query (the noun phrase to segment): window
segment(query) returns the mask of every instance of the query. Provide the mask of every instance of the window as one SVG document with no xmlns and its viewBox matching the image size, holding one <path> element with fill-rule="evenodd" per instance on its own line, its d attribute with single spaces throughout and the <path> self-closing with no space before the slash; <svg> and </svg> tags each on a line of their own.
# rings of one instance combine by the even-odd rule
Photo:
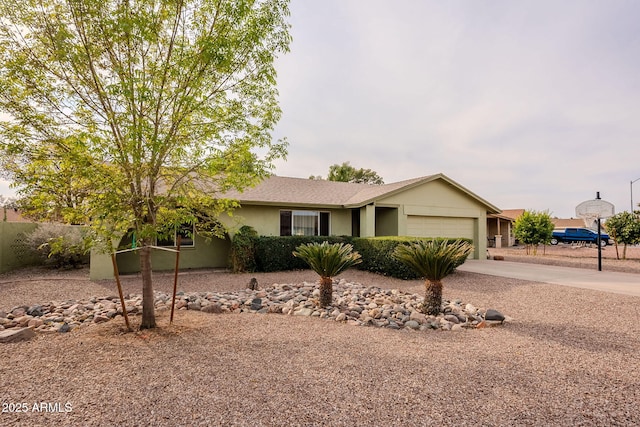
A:
<svg viewBox="0 0 640 427">
<path fill-rule="evenodd" d="M 300 235 L 307 236 L 329 236 L 329 212 L 307 211 L 280 211 L 280 236 Z"/>
<path fill-rule="evenodd" d="M 184 224 L 177 229 L 174 233 L 173 237 L 166 238 L 162 239 L 158 238 L 157 242 L 157 246 L 166 247 L 177 247 L 177 237 L 180 236 L 180 243 L 181 247 L 195 247 L 194 235 L 195 235 L 194 225 Z"/>
</svg>

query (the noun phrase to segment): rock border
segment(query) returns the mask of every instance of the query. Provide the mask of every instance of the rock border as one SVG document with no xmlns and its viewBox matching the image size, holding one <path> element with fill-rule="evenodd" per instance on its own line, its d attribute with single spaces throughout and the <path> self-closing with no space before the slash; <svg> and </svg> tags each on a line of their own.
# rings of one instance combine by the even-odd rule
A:
<svg viewBox="0 0 640 427">
<path fill-rule="evenodd" d="M 422 314 L 420 310 L 424 298 L 415 294 L 352 283 L 342 279 L 333 284 L 333 304 L 325 308 L 318 308 L 320 292 L 318 283 L 284 284 L 275 284 L 263 289 L 249 289 L 233 292 L 178 292 L 176 300 L 176 310 L 195 310 L 214 314 L 235 313 L 252 313 L 259 314 L 274 313 L 286 315 L 316 317 L 357 326 L 369 326 L 396 329 L 457 331 L 499 325 L 512 320 L 494 309 L 477 308 L 471 303 L 464 304 L 461 300 L 443 300 L 442 313 L 436 316 Z M 40 305 L 14 307 L 9 313 L 0 311 L 0 331 L 15 328 L 28 328 L 38 332 L 68 332 L 80 326 L 102 323 L 113 319 L 122 320 L 122 308 L 118 296 L 77 300 L 55 301 Z M 137 294 L 126 295 L 125 306 L 128 314 L 135 315 L 142 312 L 142 296 Z M 171 294 L 155 292 L 155 307 L 158 312 L 171 310 Z"/>
</svg>

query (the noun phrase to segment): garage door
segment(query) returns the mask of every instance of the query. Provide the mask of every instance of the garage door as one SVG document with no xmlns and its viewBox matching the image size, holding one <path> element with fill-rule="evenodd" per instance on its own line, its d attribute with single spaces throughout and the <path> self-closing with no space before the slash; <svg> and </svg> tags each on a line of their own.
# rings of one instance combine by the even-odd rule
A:
<svg viewBox="0 0 640 427">
<path fill-rule="evenodd" d="M 411 236 L 420 237 L 437 237 L 460 238 L 465 238 L 474 239 L 474 218 L 442 217 L 431 217 L 410 215 L 407 219 L 407 234 Z"/>
</svg>

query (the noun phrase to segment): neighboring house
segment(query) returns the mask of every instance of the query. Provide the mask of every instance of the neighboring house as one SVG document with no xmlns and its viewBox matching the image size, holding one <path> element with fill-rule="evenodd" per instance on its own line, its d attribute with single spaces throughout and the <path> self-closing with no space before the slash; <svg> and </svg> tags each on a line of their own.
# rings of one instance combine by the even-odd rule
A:
<svg viewBox="0 0 640 427">
<path fill-rule="evenodd" d="M 513 224 L 518 217 L 524 213 L 525 209 L 509 209 L 501 211 L 499 214 L 489 214 L 487 218 L 487 224 L 488 246 L 497 248 L 514 246 L 516 244 L 516 240 L 513 234 Z"/>
<path fill-rule="evenodd" d="M 499 214 L 487 214 L 487 225 L 488 247 L 498 247 L 512 246 L 516 244 L 516 240 L 513 234 L 513 225 L 518 217 L 524 213 L 526 209 L 510 209 L 501 211 Z M 554 228 L 565 228 L 569 227 L 576 228 L 581 228 L 586 227 L 596 229 L 598 225 L 592 224 L 586 224 L 584 220 L 572 218 L 568 219 L 553 218 L 550 220 L 554 223 Z"/>
<path fill-rule="evenodd" d="M 221 217 L 220 221 L 231 229 L 230 234 L 242 225 L 251 225 L 260 235 L 271 236 L 296 235 L 344 235 L 364 237 L 385 236 L 396 236 L 469 238 L 473 240 L 475 248 L 473 258 L 483 259 L 487 245 L 487 215 L 498 214 L 501 210 L 444 175 L 437 174 L 384 185 L 361 184 L 271 176 L 255 187 L 242 192 L 229 192 L 222 197 L 239 200 L 241 206 L 230 216 Z M 209 244 L 197 236 L 181 254 L 180 268 L 211 268 L 227 266 L 229 241 L 220 239 Z M 108 255 L 92 254 L 91 279 L 112 278 L 111 261 Z M 152 261 L 155 270 L 173 269 L 173 254 L 157 251 Z M 118 267 L 121 272 L 131 272 L 137 269 L 136 256 L 130 253 L 118 257 Z M 173 242 L 164 242 L 171 247 Z"/>
<path fill-rule="evenodd" d="M 597 228 L 597 224 L 587 224 L 584 219 L 576 218 L 565 219 L 555 218 L 551 218 L 555 228 L 559 229 L 564 228 L 582 228 L 586 227 L 591 228 Z"/>
<path fill-rule="evenodd" d="M 2 221 L 7 222 L 33 222 L 23 217 L 18 209 L 2 206 L 0 209 L 2 217 Z"/>
</svg>

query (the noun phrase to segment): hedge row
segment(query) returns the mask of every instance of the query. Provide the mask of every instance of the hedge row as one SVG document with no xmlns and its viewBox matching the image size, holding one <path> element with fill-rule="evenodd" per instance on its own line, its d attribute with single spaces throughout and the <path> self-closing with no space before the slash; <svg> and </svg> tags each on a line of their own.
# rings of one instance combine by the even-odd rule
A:
<svg viewBox="0 0 640 427">
<path fill-rule="evenodd" d="M 314 242 L 321 243 L 325 241 L 332 243 L 349 243 L 353 245 L 355 251 L 359 252 L 362 257 L 363 262 L 355 267 L 359 269 L 402 279 L 415 279 L 419 278 L 415 272 L 395 259 L 392 254 L 398 244 L 407 244 L 419 240 L 434 240 L 408 237 L 387 237 L 359 238 L 347 236 L 256 236 L 249 233 L 243 233 L 241 239 L 234 238 L 232 245 L 232 254 L 242 251 L 243 254 L 251 254 L 252 259 L 244 259 L 240 262 L 232 256 L 231 263 L 232 271 L 246 271 L 269 272 L 292 270 L 307 269 L 308 265 L 301 259 L 293 256 L 292 252 L 300 245 Z M 436 239 L 441 240 L 454 241 L 459 239 Z M 251 244 L 251 249 L 247 250 L 247 243 Z M 471 243 L 470 239 L 462 239 Z"/>
<path fill-rule="evenodd" d="M 255 262 L 257 271 L 268 272 L 305 269 L 309 268 L 305 261 L 292 255 L 292 253 L 299 245 L 315 242 L 320 243 L 327 241 L 332 244 L 335 243 L 351 243 L 350 238 L 345 236 L 326 236 L 322 237 L 314 236 L 261 236 L 255 239 Z"/>
</svg>

